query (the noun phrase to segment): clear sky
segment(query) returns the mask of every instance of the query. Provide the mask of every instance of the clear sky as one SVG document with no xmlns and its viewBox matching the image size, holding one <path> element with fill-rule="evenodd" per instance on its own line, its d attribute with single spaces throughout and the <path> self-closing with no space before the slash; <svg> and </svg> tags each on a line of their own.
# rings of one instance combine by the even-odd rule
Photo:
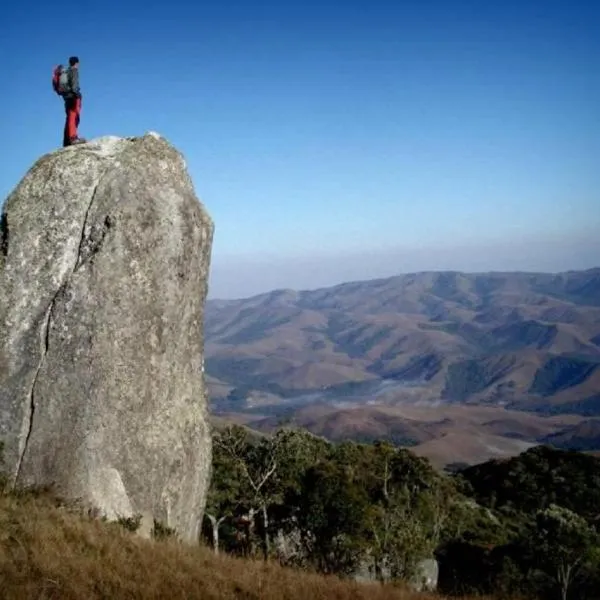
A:
<svg viewBox="0 0 600 600">
<path fill-rule="evenodd" d="M 216 223 L 210 296 L 242 296 L 276 287 L 307 287 L 426 269 L 566 269 L 600 265 L 600 3 L 593 0 L 363 0 L 290 2 L 230 0 L 209 3 L 187 0 L 78 2 L 23 0 L 0 7 L 0 57 L 4 66 L 3 93 L 0 97 L 0 196 L 4 198 L 38 156 L 61 145 L 64 112 L 50 85 L 52 67 L 74 53 L 81 57 L 81 83 L 84 95 L 80 133 L 89 138 L 110 134 L 128 136 L 155 129 L 183 151 L 199 195 Z"/>
</svg>

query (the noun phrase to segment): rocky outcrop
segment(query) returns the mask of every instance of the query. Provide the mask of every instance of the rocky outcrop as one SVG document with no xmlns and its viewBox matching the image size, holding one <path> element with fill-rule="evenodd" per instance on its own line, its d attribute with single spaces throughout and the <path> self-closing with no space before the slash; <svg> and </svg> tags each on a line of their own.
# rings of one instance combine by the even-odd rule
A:
<svg viewBox="0 0 600 600">
<path fill-rule="evenodd" d="M 414 573 L 406 582 L 408 586 L 415 591 L 420 592 L 435 592 L 438 586 L 439 570 L 439 565 L 436 559 L 432 558 L 426 558 L 417 562 Z M 382 565 L 378 571 L 374 562 L 367 552 L 365 557 L 353 574 L 353 578 L 357 581 L 362 582 L 392 582 L 392 575 L 389 566 L 385 564 L 385 558 Z"/>
<path fill-rule="evenodd" d="M 89 143 L 59 150 L 39 159 L 7 199 L 2 216 L 0 242 L 0 439 L 4 444 L 4 469 L 14 486 L 53 484 L 60 495 L 80 500 L 111 518 L 139 513 L 175 528 L 184 540 L 196 540 L 204 508 L 212 455 L 203 369 L 203 317 L 214 225 L 196 196 L 182 156 L 159 135 L 149 134 L 139 138 L 100 138 Z"/>
</svg>

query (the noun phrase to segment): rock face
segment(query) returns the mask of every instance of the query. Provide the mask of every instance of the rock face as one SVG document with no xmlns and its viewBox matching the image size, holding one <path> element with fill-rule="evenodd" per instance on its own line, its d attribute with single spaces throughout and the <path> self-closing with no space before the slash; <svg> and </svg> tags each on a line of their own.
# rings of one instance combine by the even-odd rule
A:
<svg viewBox="0 0 600 600">
<path fill-rule="evenodd" d="M 431 558 L 420 561 L 417 567 L 417 573 L 411 582 L 413 588 L 417 591 L 428 591 L 432 592 L 437 590 L 439 577 L 439 564 L 436 559 Z"/>
<path fill-rule="evenodd" d="M 203 367 L 203 318 L 214 224 L 196 197 L 182 156 L 159 135 L 149 134 L 139 138 L 104 138 L 51 153 L 38 160 L 7 199 L 2 217 L 0 241 L 0 439 L 4 444 L 4 469 L 14 485 L 53 485 L 62 496 L 80 500 L 111 518 L 139 513 L 176 529 L 183 540 L 196 540 L 204 509 L 212 456 Z"/>
</svg>

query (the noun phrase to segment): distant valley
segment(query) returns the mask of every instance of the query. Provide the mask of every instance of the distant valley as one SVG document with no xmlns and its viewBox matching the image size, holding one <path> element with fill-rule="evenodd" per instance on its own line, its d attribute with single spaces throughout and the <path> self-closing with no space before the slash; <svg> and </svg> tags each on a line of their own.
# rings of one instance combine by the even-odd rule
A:
<svg viewBox="0 0 600 600">
<path fill-rule="evenodd" d="M 589 450 L 600 449 L 600 268 L 556 274 L 428 272 L 346 284 L 312 291 L 279 290 L 242 300 L 213 300 L 206 303 L 206 369 L 213 414 L 267 432 L 283 424 L 294 423 L 333 440 L 352 439 L 368 441 L 381 437 L 405 445 L 441 464 L 466 463 L 517 453 L 532 444 L 541 442 Z"/>
</svg>

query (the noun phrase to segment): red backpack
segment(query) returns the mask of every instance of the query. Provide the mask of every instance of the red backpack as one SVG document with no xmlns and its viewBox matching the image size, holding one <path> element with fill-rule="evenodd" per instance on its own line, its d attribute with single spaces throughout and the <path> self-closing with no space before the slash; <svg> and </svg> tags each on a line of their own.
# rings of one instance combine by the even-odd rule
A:
<svg viewBox="0 0 600 600">
<path fill-rule="evenodd" d="M 59 65 L 54 68 L 52 76 L 52 85 L 54 90 L 58 95 L 63 96 L 69 91 L 69 87 L 68 69 L 61 65 Z"/>
</svg>

